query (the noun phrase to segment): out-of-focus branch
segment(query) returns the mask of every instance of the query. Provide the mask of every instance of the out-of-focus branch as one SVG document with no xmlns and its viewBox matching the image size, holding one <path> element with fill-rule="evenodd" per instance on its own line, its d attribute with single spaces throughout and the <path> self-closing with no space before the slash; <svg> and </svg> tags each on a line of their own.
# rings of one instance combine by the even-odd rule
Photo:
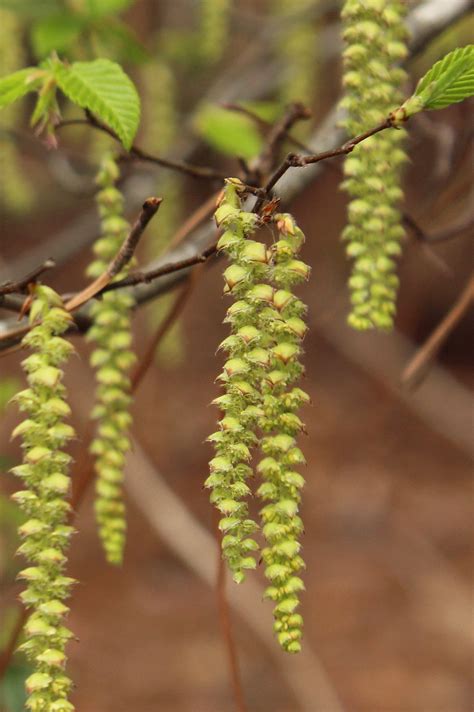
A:
<svg viewBox="0 0 474 712">
<path fill-rule="evenodd" d="M 412 216 L 405 214 L 403 217 L 404 222 L 412 231 L 415 236 L 420 242 L 427 243 L 433 243 L 444 242 L 458 237 L 471 228 L 474 227 L 474 216 L 470 215 L 465 219 L 458 223 L 436 233 L 427 234 Z"/>
<path fill-rule="evenodd" d="M 429 366 L 444 342 L 465 314 L 474 299 L 474 276 L 473 274 L 453 306 L 427 340 L 409 362 L 403 371 L 401 381 L 404 386 L 409 387 L 419 384 L 426 373 Z"/>
</svg>

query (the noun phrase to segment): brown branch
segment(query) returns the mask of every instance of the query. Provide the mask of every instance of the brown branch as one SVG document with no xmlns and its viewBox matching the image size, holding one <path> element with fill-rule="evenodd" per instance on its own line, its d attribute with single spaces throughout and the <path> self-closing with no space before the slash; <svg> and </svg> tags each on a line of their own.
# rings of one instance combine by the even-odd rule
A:
<svg viewBox="0 0 474 712">
<path fill-rule="evenodd" d="M 451 309 L 432 333 L 428 339 L 418 351 L 405 368 L 402 374 L 401 381 L 404 386 L 411 387 L 420 382 L 428 367 L 446 339 L 465 314 L 474 298 L 474 273 Z"/>
<path fill-rule="evenodd" d="M 331 150 L 315 154 L 307 155 L 289 153 L 281 164 L 271 176 L 264 187 L 265 194 L 268 196 L 273 188 L 276 184 L 290 168 L 304 167 L 332 158 L 351 153 L 358 144 L 376 134 L 388 128 L 393 128 L 393 120 L 388 116 L 383 122 L 346 142 L 341 146 Z M 263 198 L 259 198 L 256 203 L 254 208 L 254 212 L 258 212 L 263 204 Z"/>
<path fill-rule="evenodd" d="M 36 268 L 33 270 L 20 280 L 13 282 L 10 281 L 0 285 L 0 298 L 5 295 L 16 293 L 24 293 L 27 289 L 28 285 L 36 282 L 41 275 L 48 270 L 56 266 L 53 259 L 49 258 Z M 1 298 L 0 303 L 1 305 Z"/>
<path fill-rule="evenodd" d="M 134 272 L 121 280 L 108 284 L 101 292 L 105 292 L 128 287 L 135 286 L 139 284 L 147 284 L 162 276 L 176 272 L 204 262 L 211 256 L 215 254 L 217 249 L 217 242 L 214 242 L 205 250 L 201 253 L 179 261 L 163 265 L 155 269 L 142 272 Z"/>
<path fill-rule="evenodd" d="M 311 116 L 311 111 L 300 102 L 296 102 L 289 105 L 281 119 L 273 125 L 268 134 L 265 146 L 257 160 L 258 169 L 264 175 L 270 171 L 278 160 L 278 156 L 282 145 L 292 127 L 299 121 L 308 120 Z"/>
<path fill-rule="evenodd" d="M 220 105 L 227 110 L 243 114 L 252 120 L 261 130 L 268 131 L 273 127 L 272 123 L 261 118 L 258 114 L 239 104 L 233 103 L 224 103 Z M 301 150 L 311 154 L 312 152 L 308 146 L 291 135 L 287 129 L 284 134 L 285 139 Z"/>
<path fill-rule="evenodd" d="M 218 549 L 217 560 L 217 569 L 216 592 L 219 615 L 220 628 L 227 655 L 232 686 L 234 697 L 236 712 L 247 712 L 247 707 L 244 696 L 238 661 L 237 648 L 233 632 L 228 600 L 226 593 L 226 571 L 225 562 L 222 555 L 221 538 L 218 528 L 216 527 L 217 534 L 216 539 Z"/>
<path fill-rule="evenodd" d="M 114 259 L 110 263 L 105 272 L 83 290 L 76 295 L 65 304 L 65 308 L 69 311 L 73 311 L 102 291 L 121 270 L 126 266 L 133 256 L 134 252 L 143 233 L 146 227 L 158 210 L 163 199 L 153 197 L 146 200 L 143 205 L 140 213 Z"/>
<path fill-rule="evenodd" d="M 446 241 L 457 237 L 474 226 L 474 216 L 470 215 L 464 220 L 457 224 L 433 234 L 427 234 L 415 220 L 410 216 L 404 213 L 403 220 L 407 226 L 411 229 L 414 235 L 420 242 L 427 243 L 434 243 Z"/>
<path fill-rule="evenodd" d="M 207 166 L 198 166 L 182 161 L 176 161 L 156 156 L 145 151 L 138 146 L 132 145 L 128 153 L 121 156 L 119 160 L 123 161 L 133 159 L 154 164 L 166 169 L 173 170 L 190 176 L 194 178 L 213 180 L 222 180 L 227 176 Z M 87 119 L 77 119 L 65 120 L 58 123 L 55 128 L 59 129 L 70 126 L 79 125 L 88 125 L 95 129 L 107 134 L 116 141 L 122 143 L 115 132 L 96 118 L 91 112 L 86 111 Z"/>
</svg>

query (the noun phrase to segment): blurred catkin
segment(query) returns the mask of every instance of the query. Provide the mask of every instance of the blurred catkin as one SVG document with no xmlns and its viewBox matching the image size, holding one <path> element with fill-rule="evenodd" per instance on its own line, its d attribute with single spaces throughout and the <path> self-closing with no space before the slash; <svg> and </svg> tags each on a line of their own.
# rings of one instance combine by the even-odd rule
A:
<svg viewBox="0 0 474 712">
<path fill-rule="evenodd" d="M 374 328 L 389 329 L 393 326 L 398 283 L 395 258 L 401 254 L 401 240 L 405 237 L 398 205 L 403 196 L 401 185 L 401 169 L 407 158 L 403 146 L 406 131 L 390 129 L 375 135 L 358 145 L 345 161 L 344 170 L 346 178 L 343 186 L 350 196 L 348 211 L 348 224 L 343 233 L 347 255 L 353 259 L 352 273 L 349 281 L 352 309 L 348 319 L 349 324 L 360 331 Z M 396 0 L 347 0 L 342 11 L 345 44 L 343 81 L 346 94 L 341 103 L 348 113 L 344 124 L 351 137 L 379 124 L 400 103 L 406 72 L 398 65 L 407 55 L 407 30 L 404 23 L 406 3 Z"/>
<path fill-rule="evenodd" d="M 126 453 L 131 445 L 128 434 L 131 423 L 130 406 L 131 402 L 129 369 L 136 357 L 131 349 L 131 312 L 134 303 L 133 298 L 125 289 L 106 293 L 92 305 L 90 314 L 94 322 L 86 337 L 96 345 L 89 361 L 96 371 L 97 388 L 96 402 L 91 415 L 97 420 L 97 431 L 90 450 L 95 455 L 95 467 L 97 475 L 95 509 L 99 533 L 109 563 L 118 564 L 122 563 L 126 529 L 125 508 L 123 500 L 123 472 Z M 101 235 L 94 245 L 95 259 L 87 269 L 88 276 L 95 278 L 102 274 L 128 234 L 129 225 L 123 216 L 123 196 L 115 185 L 119 175 L 117 164 L 111 155 L 107 154 L 102 161 L 96 181 L 100 189 L 97 194 L 96 199 L 101 221 Z M 127 273 L 125 269 L 116 278 L 122 278 Z"/>
</svg>

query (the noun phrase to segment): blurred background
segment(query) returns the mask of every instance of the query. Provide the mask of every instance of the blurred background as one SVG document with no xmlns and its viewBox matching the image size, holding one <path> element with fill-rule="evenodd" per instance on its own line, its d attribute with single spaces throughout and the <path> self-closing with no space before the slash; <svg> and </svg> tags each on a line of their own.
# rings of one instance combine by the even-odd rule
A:
<svg viewBox="0 0 474 712">
<path fill-rule="evenodd" d="M 474 317 L 465 309 L 432 361 L 410 385 L 400 385 L 405 366 L 459 299 L 472 270 L 472 100 L 442 111 L 416 116 L 410 124 L 408 147 L 411 161 L 405 173 L 407 234 L 399 271 L 401 282 L 396 330 L 390 334 L 358 334 L 346 326 L 348 265 L 339 236 L 345 223 L 345 197 L 340 190 L 341 162 L 333 161 L 283 201 L 307 236 L 302 258 L 312 266 L 312 278 L 300 293 L 309 306 L 310 331 L 305 342 L 305 383 L 313 404 L 303 413 L 308 433 L 301 445 L 308 461 L 303 506 L 306 591 L 301 608 L 305 619 L 304 653 L 290 658 L 279 650 L 271 632 L 271 605 L 261 601 L 264 579 L 259 569 L 241 588 L 228 582 L 228 597 L 246 702 L 251 712 L 470 712 L 473 708 L 473 560 L 472 421 L 470 341 Z M 127 470 L 128 540 L 123 568 L 106 566 L 95 531 L 91 491 L 87 491 L 77 515 L 69 572 L 80 581 L 73 594 L 70 626 L 80 641 L 69 646 L 70 672 L 77 685 L 72 699 L 80 712 L 232 712 L 235 708 L 216 591 L 218 558 L 214 514 L 203 486 L 212 449 L 203 441 L 215 428 L 217 413 L 207 405 L 219 394 L 215 382 L 223 357 L 214 353 L 228 330 L 222 323 L 228 303 L 222 296 L 222 264 L 213 258 L 200 270 L 184 308 L 161 344 L 134 400 L 134 447 Z M 334 109 L 341 92 L 340 3 L 329 0 L 180 0 L 168 1 L 3 0 L 0 5 L 0 68 L 3 75 L 47 57 L 53 51 L 72 60 L 107 56 L 123 64 L 140 89 L 143 116 L 137 144 L 155 154 L 209 166 L 232 176 L 263 147 L 268 130 L 290 101 L 301 100 L 312 109 L 312 119 L 293 129 L 295 138 L 321 150 L 334 127 Z M 58 263 L 44 280 L 62 293 L 81 289 L 98 227 L 94 206 L 94 176 L 99 156 L 113 141 L 88 127 L 72 126 L 61 130 L 58 150 L 49 150 L 28 128 L 28 99 L 0 115 L 1 189 L 0 283 L 21 276 L 50 256 Z M 164 204 L 143 239 L 137 258 L 142 266 L 163 255 L 186 218 L 219 188 L 219 184 L 144 164 L 124 162 L 121 180 L 131 220 L 147 195 L 163 195 Z M 23 386 L 18 352 L 0 356 L 0 648 L 6 645 L 16 622 L 19 560 L 14 557 L 19 514 L 8 496 L 18 486 L 7 470 L 21 458 L 20 447 L 9 439 L 19 413 L 7 400 Z M 408 3 L 413 34 L 407 94 L 436 59 L 472 38 L 473 16 L 466 2 L 439 21 L 440 2 Z M 73 338 L 78 354 L 68 366 L 67 379 L 76 430 L 74 478 L 81 478 L 94 383 L 88 364 L 89 346 L 80 334 Z M 171 290 L 137 310 L 134 329 L 137 355 L 142 356 L 178 292 Z M 0 687 L 0 711 L 23 710 L 22 687 L 28 668 L 21 656 L 15 656 Z M 0 330 L 11 327 L 12 313 L 0 309 Z M 82 118 L 80 111 L 64 103 L 64 119 Z M 236 103 L 261 120 L 223 106 Z"/>
</svg>

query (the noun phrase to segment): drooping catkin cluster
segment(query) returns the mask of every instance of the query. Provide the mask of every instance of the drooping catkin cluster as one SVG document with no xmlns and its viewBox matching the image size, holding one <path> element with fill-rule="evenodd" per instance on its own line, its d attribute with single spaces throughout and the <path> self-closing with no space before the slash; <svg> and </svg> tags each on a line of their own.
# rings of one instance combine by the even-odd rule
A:
<svg viewBox="0 0 474 712">
<path fill-rule="evenodd" d="M 212 64 L 218 61 L 221 57 L 226 44 L 227 36 L 229 28 L 230 14 L 232 6 L 232 0 L 200 0 L 200 10 L 201 14 L 200 31 L 201 54 L 203 58 L 207 63 Z"/>
<path fill-rule="evenodd" d="M 393 323 L 398 282 L 395 259 L 401 252 L 400 243 L 404 234 L 397 205 L 404 195 L 400 185 L 402 165 L 407 159 L 402 143 L 406 133 L 402 129 L 381 132 L 359 144 L 346 160 L 344 170 L 346 177 L 343 185 L 351 197 L 348 209 L 348 224 L 343 233 L 347 253 L 354 261 L 350 283 L 352 310 L 348 320 L 349 324 L 360 331 L 372 328 L 390 329 Z M 380 123 L 399 104 L 402 97 L 401 88 L 407 74 L 397 64 L 407 56 L 406 38 L 407 32 L 404 22 L 406 3 L 399 0 L 346 0 L 342 13 L 346 46 L 344 53 L 344 75 L 345 97 L 341 104 L 347 111 L 346 127 L 350 136 L 354 136 Z"/>
<path fill-rule="evenodd" d="M 256 469 L 264 481 L 256 492 L 265 503 L 261 511 L 263 531 L 267 544 L 261 553 L 270 584 L 265 594 L 274 601 L 275 630 L 281 645 L 287 652 L 299 652 L 303 618 L 295 611 L 299 604 L 298 594 L 304 587 L 297 573 L 304 565 L 299 553 L 300 545 L 298 540 L 303 528 L 298 512 L 303 478 L 294 468 L 305 461 L 295 439 L 304 426 L 295 411 L 308 400 L 307 394 L 294 385 L 304 370 L 298 360 L 306 328 L 303 317 L 307 308 L 292 293 L 293 286 L 309 277 L 309 267 L 297 258 L 304 236 L 289 214 L 280 214 L 272 218 L 278 229 L 278 239 L 269 250 L 264 243 L 248 238 L 257 226 L 256 216 L 242 209 L 239 194 L 242 184 L 236 179 L 228 179 L 223 198 L 216 212 L 216 221 L 225 230 L 217 245 L 232 261 L 224 273 L 225 291 L 238 298 L 228 310 L 226 319 L 231 325 L 232 334 L 220 345 L 229 355 L 219 380 L 224 384 L 225 393 L 213 402 L 224 412 L 219 431 L 209 438 L 215 445 L 216 455 L 210 464 L 211 474 L 204 484 L 212 489 L 211 499 L 223 515 L 219 526 L 224 535 L 221 548 L 235 579 L 239 583 L 244 579 L 243 569 L 256 567 L 252 552 L 259 547 L 250 536 L 258 527 L 249 517 L 246 499 L 251 493 L 247 483 L 252 473 L 249 464 L 252 446 L 259 445 L 264 456 Z"/>
<path fill-rule="evenodd" d="M 20 596 L 25 606 L 33 611 L 26 622 L 24 630 L 26 639 L 20 648 L 32 663 L 35 671 L 25 680 L 28 694 L 27 707 L 33 712 L 68 712 L 75 708 L 67 699 L 72 683 L 64 671 L 66 660 L 65 647 L 72 634 L 62 623 L 69 609 L 65 603 L 74 580 L 64 575 L 67 558 L 66 552 L 74 529 L 68 525 L 70 480 L 68 470 L 71 458 L 63 449 L 74 434 L 73 428 L 63 420 L 71 413 L 66 400 L 62 366 L 74 348 L 60 335 L 71 325 L 71 315 L 64 310 L 60 297 L 47 286 L 36 286 L 30 313 L 30 321 L 33 327 L 21 343 L 34 351 L 22 363 L 30 386 L 16 395 L 14 399 L 28 416 L 13 432 L 13 436 L 21 436 L 24 453 L 23 464 L 13 468 L 13 472 L 23 480 L 27 488 L 16 493 L 13 497 L 25 514 L 27 519 L 18 529 L 23 542 L 18 550 L 31 564 L 20 572 L 19 577 L 26 582 L 27 587 Z"/>
<path fill-rule="evenodd" d="M 304 455 L 297 446 L 296 438 L 305 427 L 296 412 L 309 399 L 306 393 L 294 385 L 304 371 L 299 359 L 302 340 L 307 330 L 303 317 L 306 311 L 305 305 L 292 294 L 293 286 L 309 277 L 309 267 L 297 257 L 305 237 L 290 214 L 275 215 L 279 238 L 272 248 L 273 256 L 272 262 L 273 308 L 268 310 L 267 329 L 273 344 L 269 350 L 270 360 L 268 372 L 262 382 L 262 402 L 263 416 L 258 423 L 265 434 L 259 445 L 264 456 L 257 468 L 264 481 L 256 493 L 267 503 L 261 510 L 263 533 L 268 545 L 262 551 L 266 577 L 271 581 L 265 596 L 274 601 L 275 632 L 282 647 L 289 652 L 300 652 L 303 618 L 296 611 L 299 604 L 299 594 L 305 587 L 297 574 L 305 566 L 301 556 L 299 539 L 303 529 L 302 521 L 298 514 L 303 477 L 294 468 L 305 463 Z"/>
<path fill-rule="evenodd" d="M 131 340 L 131 310 L 133 306 L 133 297 L 124 290 L 106 292 L 91 308 L 93 323 L 87 338 L 97 344 L 89 362 L 96 369 L 97 391 L 92 416 L 97 419 L 97 433 L 91 445 L 91 451 L 95 456 L 95 467 L 97 475 L 95 509 L 99 532 L 107 559 L 111 564 L 118 564 L 122 562 L 126 531 L 125 508 L 122 491 L 125 457 L 130 445 L 128 433 L 131 422 L 130 408 L 131 400 L 128 370 L 135 360 L 135 354 L 130 350 Z M 95 259 L 88 268 L 87 275 L 95 278 L 102 274 L 124 240 L 129 230 L 129 225 L 123 216 L 123 196 L 115 186 L 119 173 L 117 165 L 112 156 L 107 155 L 102 162 L 96 181 L 100 188 L 96 198 L 101 221 L 101 236 L 94 245 Z M 122 271 L 116 279 L 125 275 Z"/>
</svg>

